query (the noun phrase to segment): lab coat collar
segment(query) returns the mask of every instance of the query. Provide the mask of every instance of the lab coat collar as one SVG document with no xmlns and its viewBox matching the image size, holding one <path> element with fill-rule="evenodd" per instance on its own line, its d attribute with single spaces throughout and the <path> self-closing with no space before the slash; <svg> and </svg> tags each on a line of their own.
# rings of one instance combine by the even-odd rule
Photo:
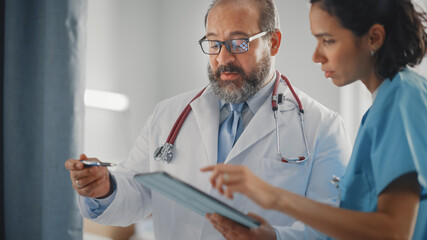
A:
<svg viewBox="0 0 427 240">
<path fill-rule="evenodd" d="M 203 145 L 207 153 L 208 160 L 211 165 L 217 164 L 217 151 L 218 139 L 219 117 L 220 119 L 219 103 L 218 99 L 215 95 L 211 87 L 209 85 L 201 96 L 195 100 L 190 104 L 196 120 L 197 126 L 199 130 Z"/>
</svg>

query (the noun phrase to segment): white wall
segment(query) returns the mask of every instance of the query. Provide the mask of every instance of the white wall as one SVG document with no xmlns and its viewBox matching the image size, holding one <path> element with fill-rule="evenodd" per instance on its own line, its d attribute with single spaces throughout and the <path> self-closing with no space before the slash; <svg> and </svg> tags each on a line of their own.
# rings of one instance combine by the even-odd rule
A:
<svg viewBox="0 0 427 240">
<path fill-rule="evenodd" d="M 161 71 L 158 39 L 161 30 L 156 23 L 160 17 L 160 6 L 157 0 L 124 0 L 120 1 L 112 0 L 88 0 L 87 64 L 86 75 L 87 88 L 92 89 L 116 92 L 126 94 L 130 100 L 130 109 L 124 112 L 114 112 L 92 108 L 86 108 L 85 125 L 85 152 L 91 156 L 96 156 L 106 161 L 120 161 L 126 158 L 131 147 L 149 113 L 153 110 L 155 103 L 161 99 L 160 90 L 162 82 L 159 76 Z"/>
</svg>

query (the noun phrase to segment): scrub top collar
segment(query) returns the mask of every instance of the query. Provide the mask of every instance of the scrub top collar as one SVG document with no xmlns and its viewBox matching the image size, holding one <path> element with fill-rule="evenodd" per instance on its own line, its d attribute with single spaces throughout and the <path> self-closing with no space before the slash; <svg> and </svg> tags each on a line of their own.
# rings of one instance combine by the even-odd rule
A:
<svg viewBox="0 0 427 240">
<path fill-rule="evenodd" d="M 374 102 L 376 97 L 378 94 L 378 92 L 381 87 L 385 81 L 389 80 L 390 79 L 385 79 L 377 88 L 372 94 L 372 102 Z"/>
</svg>

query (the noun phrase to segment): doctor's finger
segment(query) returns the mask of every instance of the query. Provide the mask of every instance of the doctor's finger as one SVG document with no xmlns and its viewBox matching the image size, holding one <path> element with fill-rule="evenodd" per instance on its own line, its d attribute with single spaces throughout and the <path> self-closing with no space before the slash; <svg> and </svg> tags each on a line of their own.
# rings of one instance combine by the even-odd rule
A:
<svg viewBox="0 0 427 240">
<path fill-rule="evenodd" d="M 103 175 L 105 174 L 102 168 L 103 167 L 93 166 L 95 167 L 84 168 L 80 170 L 78 170 L 70 171 L 70 175 L 72 179 L 73 180 L 91 176 L 96 176 Z"/>
<path fill-rule="evenodd" d="M 260 225 L 269 224 L 265 219 L 258 215 L 252 212 L 250 212 L 247 214 L 250 218 L 251 217 L 255 219 L 261 223 L 262 224 Z"/>
<path fill-rule="evenodd" d="M 83 186 L 81 187 L 76 186 L 75 190 L 76 190 L 79 195 L 92 198 L 97 197 L 99 197 L 105 195 L 106 189 L 109 189 L 109 178 L 107 179 L 103 177 L 100 177 L 95 180 L 88 183 L 80 183 L 80 179 L 79 181 L 79 185 Z"/>
<path fill-rule="evenodd" d="M 222 220 L 223 217 L 217 214 L 213 213 L 214 214 L 208 214 L 207 219 L 208 217 L 208 219 L 215 229 L 223 235 L 226 236 L 229 231 L 228 230 L 228 225 L 224 224 L 224 223 Z"/>
<path fill-rule="evenodd" d="M 66 160 L 64 164 L 66 169 L 69 169 L 67 170 L 73 171 L 80 170 L 84 168 L 84 164 L 79 160 L 73 159 L 70 159 Z"/>
<path fill-rule="evenodd" d="M 80 178 L 76 178 L 74 182 L 77 183 L 78 180 L 79 189 L 80 188 L 82 188 L 91 184 L 97 181 L 102 178 L 104 178 L 104 176 L 100 175 L 91 175 L 89 176 Z"/>
<path fill-rule="evenodd" d="M 213 217 L 216 221 L 216 225 L 217 229 L 220 229 L 220 231 L 226 238 L 227 239 L 248 239 L 247 232 L 248 234 L 249 229 L 246 228 L 232 220 L 217 214 L 214 214 L 214 217 Z"/>
</svg>

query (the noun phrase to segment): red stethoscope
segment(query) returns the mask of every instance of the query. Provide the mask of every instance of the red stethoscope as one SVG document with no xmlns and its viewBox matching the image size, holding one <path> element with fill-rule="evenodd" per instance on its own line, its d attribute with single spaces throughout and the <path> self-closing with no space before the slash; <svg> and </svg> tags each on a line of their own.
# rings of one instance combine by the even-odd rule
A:
<svg viewBox="0 0 427 240">
<path fill-rule="evenodd" d="M 280 72 L 276 71 L 276 78 L 272 94 L 272 108 L 274 116 L 276 127 L 276 138 L 277 154 L 281 161 L 287 163 L 294 163 L 296 164 L 305 162 L 310 156 L 307 140 L 304 127 L 304 112 L 301 101 L 295 92 L 289 80 L 285 76 L 280 74 Z M 278 104 L 282 104 L 285 100 L 289 101 L 294 104 L 297 108 L 300 119 L 300 124 L 304 142 L 306 150 L 306 155 L 292 158 L 285 157 L 281 152 L 280 149 L 280 140 L 278 118 L 277 116 Z M 205 87 L 189 102 L 176 121 L 171 130 L 165 144 L 157 148 L 154 154 L 154 159 L 157 161 L 162 161 L 168 164 L 172 161 L 173 157 L 172 149 L 177 136 L 184 122 L 191 110 L 190 104 L 202 94 L 206 88 Z M 296 102 L 289 99 L 284 99 L 283 93 L 277 94 L 277 92 L 281 77 L 285 81 L 293 96 Z"/>
</svg>

